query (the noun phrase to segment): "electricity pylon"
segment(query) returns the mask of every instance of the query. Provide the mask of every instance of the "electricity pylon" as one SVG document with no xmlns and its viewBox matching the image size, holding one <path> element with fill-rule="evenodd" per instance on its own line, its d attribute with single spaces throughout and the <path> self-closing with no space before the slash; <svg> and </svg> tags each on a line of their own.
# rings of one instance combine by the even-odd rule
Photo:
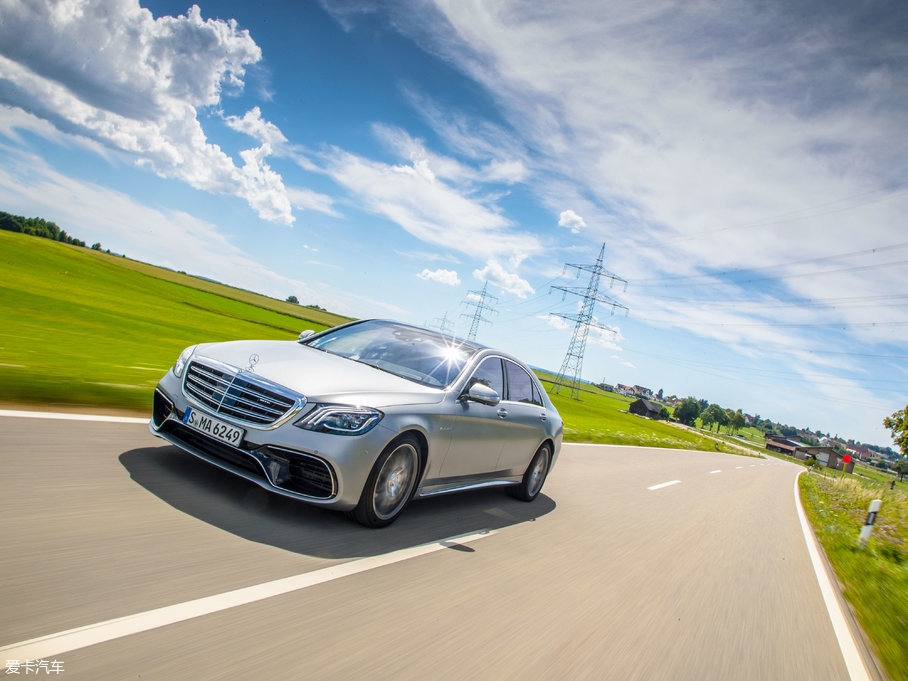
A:
<svg viewBox="0 0 908 681">
<path fill-rule="evenodd" d="M 484 311 L 488 311 L 497 314 L 496 310 L 485 302 L 488 300 L 498 303 L 498 298 L 487 293 L 487 281 L 481 291 L 469 291 L 468 296 L 463 302 L 464 304 L 475 308 L 472 318 L 470 331 L 467 336 L 467 340 L 475 340 L 480 322 L 491 324 L 491 320 L 484 318 L 482 315 Z M 463 317 L 469 317 L 472 315 L 466 314 L 462 314 Z M 472 294 L 473 298 L 469 298 Z"/>
<path fill-rule="evenodd" d="M 587 288 L 555 286 L 551 288 L 564 292 L 564 298 L 568 294 L 581 296 L 582 302 L 579 313 L 554 315 L 575 323 L 569 347 L 559 372 L 560 381 L 555 385 L 554 392 L 558 394 L 566 379 L 571 378 L 571 398 L 579 399 L 578 381 L 580 380 L 587 338 L 590 326 L 610 331 L 612 330 L 593 320 L 596 302 L 611 306 L 612 315 L 618 309 L 629 310 L 626 306 L 598 291 L 600 279 L 604 277 L 610 280 L 610 286 L 614 286 L 615 282 L 622 282 L 626 291 L 627 281 L 603 269 L 605 250 L 605 243 L 603 243 L 599 256 L 595 264 L 566 264 L 564 268 L 576 268 L 578 277 L 581 272 L 590 272 L 590 279 Z"/>
<path fill-rule="evenodd" d="M 441 333 L 445 334 L 449 334 L 453 333 L 454 327 L 453 322 L 447 321 L 447 313 L 445 312 L 442 318 L 436 318 L 433 322 L 433 328 L 437 328 Z"/>
</svg>

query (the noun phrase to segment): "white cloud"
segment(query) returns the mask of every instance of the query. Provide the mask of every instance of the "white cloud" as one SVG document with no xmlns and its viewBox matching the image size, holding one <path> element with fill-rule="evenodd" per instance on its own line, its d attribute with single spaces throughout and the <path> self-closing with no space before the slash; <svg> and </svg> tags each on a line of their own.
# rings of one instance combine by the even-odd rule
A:
<svg viewBox="0 0 908 681">
<path fill-rule="evenodd" d="M 636 365 L 624 359 L 615 353 L 611 358 L 616 360 L 620 365 L 628 368 L 637 369 Z"/>
<path fill-rule="evenodd" d="M 590 326 L 588 329 L 587 343 L 590 344 L 618 351 L 622 350 L 619 343 L 625 340 L 621 333 L 620 327 L 615 326 L 604 325 L 600 326 Z M 595 324 L 600 324 L 599 320 L 594 317 L 591 321 Z"/>
<path fill-rule="evenodd" d="M 338 218 L 343 216 L 334 208 L 334 199 L 327 195 L 316 192 L 306 188 L 298 187 L 287 187 L 286 192 L 288 199 L 295 208 L 320 212 L 330 216 Z"/>
<path fill-rule="evenodd" d="M 501 182 L 507 184 L 514 184 L 522 182 L 528 178 L 529 171 L 523 161 L 519 160 L 510 160 L 498 161 L 496 160 L 489 163 L 482 168 L 480 175 L 481 179 L 488 182 Z"/>
<path fill-rule="evenodd" d="M 563 331 L 571 328 L 566 320 L 553 314 L 539 316 L 539 318 L 544 320 L 552 327 L 559 331 Z"/>
<path fill-rule="evenodd" d="M 184 16 L 154 18 L 149 10 L 118 0 L 71 0 L 65 3 L 36 0 L 29 3 L 4 1 L 0 36 L 0 102 L 32 113 L 67 134 L 87 138 L 128 156 L 163 177 L 175 178 L 207 192 L 235 195 L 245 200 L 263 219 L 288 224 L 294 221 L 281 177 L 264 162 L 274 143 L 283 138 L 277 128 L 263 121 L 257 109 L 227 123 L 265 140 L 260 147 L 240 152 L 244 163 L 239 167 L 217 146 L 209 143 L 198 119 L 199 108 L 217 106 L 224 94 L 241 90 L 246 67 L 259 61 L 262 53 L 247 31 L 239 29 L 235 21 L 203 20 L 198 6 L 192 6 Z"/>
<path fill-rule="evenodd" d="M 402 257 L 424 261 L 431 262 L 439 261 L 444 262 L 450 262 L 456 264 L 460 264 L 460 260 L 452 255 L 443 255 L 421 251 L 404 251 L 396 250 L 393 252 Z"/>
<path fill-rule="evenodd" d="M 355 194 L 367 210 L 390 219 L 421 241 L 478 257 L 508 256 L 516 252 L 534 253 L 542 249 L 536 236 L 515 231 L 511 222 L 492 206 L 487 206 L 482 200 L 472 198 L 439 178 L 427 157 L 406 165 L 390 165 L 366 159 L 341 150 L 335 150 L 327 161 L 327 171 L 333 179 Z"/>
<path fill-rule="evenodd" d="M 486 281 L 520 298 L 525 298 L 529 295 L 535 292 L 529 283 L 518 275 L 505 269 L 498 260 L 493 259 L 487 261 L 485 268 L 473 271 L 473 276 L 483 281 Z"/>
<path fill-rule="evenodd" d="M 461 282 L 456 271 L 451 270 L 439 269 L 432 271 L 425 269 L 416 275 L 423 280 L 432 281 L 451 286 L 459 285 Z"/>
<path fill-rule="evenodd" d="M 560 213 L 558 225 L 567 228 L 574 234 L 578 234 L 582 228 L 587 226 L 583 218 L 578 215 L 572 210 L 568 209 Z"/>
<path fill-rule="evenodd" d="M 399 25 L 484 85 L 521 141 L 503 140 L 533 149 L 533 187 L 548 205 L 578 201 L 590 234 L 605 235 L 625 277 L 645 277 L 661 272 L 693 275 L 707 269 L 776 263 L 787 255 L 826 254 L 899 243 L 906 202 L 903 179 L 908 171 L 908 140 L 902 133 L 906 78 L 891 50 L 904 28 L 868 24 L 857 9 L 847 6 L 794 21 L 784 3 L 759 12 L 747 5 L 729 5 L 723 11 L 697 4 L 614 2 L 600 8 L 580 0 L 567 0 L 546 13 L 520 2 L 464 3 L 435 0 L 446 21 L 401 20 Z M 421 101 L 425 116 L 449 142 L 467 138 L 470 125 L 452 124 L 448 113 Z M 829 280 L 801 281 L 810 294 L 829 285 L 843 295 L 872 276 L 863 271 Z M 872 274 L 878 290 L 903 290 L 907 275 Z M 872 60 L 855 56 L 872 52 Z M 747 26 L 746 34 L 730 27 Z"/>
<path fill-rule="evenodd" d="M 263 119 L 260 109 L 257 105 L 245 113 L 243 117 L 233 116 L 225 116 L 224 120 L 229 127 L 252 137 L 261 143 L 276 147 L 287 142 L 286 138 L 277 126 Z"/>
</svg>

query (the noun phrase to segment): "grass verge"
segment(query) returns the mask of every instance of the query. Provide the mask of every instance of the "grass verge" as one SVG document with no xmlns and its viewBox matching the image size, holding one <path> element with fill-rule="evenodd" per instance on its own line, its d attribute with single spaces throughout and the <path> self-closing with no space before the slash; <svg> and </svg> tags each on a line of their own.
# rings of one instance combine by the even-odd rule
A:
<svg viewBox="0 0 908 681">
<path fill-rule="evenodd" d="M 816 534 L 842 586 L 843 594 L 853 608 L 861 626 L 871 641 L 877 655 L 891 681 L 908 681 L 908 495 L 902 485 L 891 491 L 888 485 L 849 476 L 801 475 L 799 482 L 801 499 Z M 867 509 L 872 499 L 882 499 L 882 505 L 870 540 L 862 550 L 857 544 L 858 534 L 867 516 Z"/>
</svg>

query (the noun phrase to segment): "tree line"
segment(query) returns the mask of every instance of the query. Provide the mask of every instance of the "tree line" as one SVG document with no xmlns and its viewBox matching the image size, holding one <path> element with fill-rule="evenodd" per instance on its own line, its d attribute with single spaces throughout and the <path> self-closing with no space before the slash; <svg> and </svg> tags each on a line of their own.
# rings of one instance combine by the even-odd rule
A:
<svg viewBox="0 0 908 681">
<path fill-rule="evenodd" d="M 711 404 L 706 400 L 698 400 L 692 397 L 686 397 L 674 410 L 674 417 L 682 423 L 693 426 L 699 417 L 703 427 L 711 429 L 714 424 L 718 433 L 720 427 L 725 426 L 730 434 L 735 434 L 747 424 L 741 409 L 735 410 L 723 408 L 717 404 Z"/>
<path fill-rule="evenodd" d="M 32 218 L 15 215 L 0 211 L 0 229 L 8 231 L 32 235 L 82 247 L 86 247 L 86 243 L 78 238 L 73 237 L 55 223 L 38 217 Z"/>
</svg>

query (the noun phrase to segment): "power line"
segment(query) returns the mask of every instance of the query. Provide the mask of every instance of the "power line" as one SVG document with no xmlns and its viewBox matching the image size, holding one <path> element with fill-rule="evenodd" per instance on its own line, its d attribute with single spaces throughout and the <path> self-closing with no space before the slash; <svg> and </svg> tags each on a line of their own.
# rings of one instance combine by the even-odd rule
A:
<svg viewBox="0 0 908 681">
<path fill-rule="evenodd" d="M 599 292 L 599 284 L 602 277 L 609 279 L 612 286 L 617 282 L 623 283 L 626 291 L 627 281 L 603 269 L 606 243 L 603 243 L 596 264 L 566 264 L 564 269 L 571 268 L 577 269 L 577 276 L 581 272 L 590 272 L 589 282 L 585 289 L 580 287 L 553 286 L 552 289 L 562 291 L 564 295 L 570 294 L 580 296 L 582 300 L 579 314 L 554 313 L 556 316 L 575 323 L 570 343 L 559 373 L 561 380 L 554 386 L 555 393 L 559 393 L 564 381 L 571 377 L 571 398 L 579 399 L 578 383 L 581 375 L 586 343 L 590 326 L 612 332 L 612 330 L 594 321 L 594 313 L 596 302 L 610 305 L 613 314 L 616 309 L 623 309 L 626 313 L 628 308 L 617 301 Z"/>
<path fill-rule="evenodd" d="M 887 201 L 900 196 L 906 192 L 906 182 L 902 182 L 886 189 L 872 190 L 842 198 L 834 201 L 807 207 L 752 222 L 739 225 L 731 225 L 715 229 L 705 230 L 691 234 L 683 234 L 668 238 L 643 242 L 642 245 L 673 242 L 687 240 L 727 231 L 749 229 L 767 226 L 771 226 L 806 219 L 820 217 L 856 209 L 866 205 L 871 205 Z M 819 212 L 811 213 L 816 210 L 834 206 L 848 201 L 886 192 L 891 192 L 878 198 Z"/>
<path fill-rule="evenodd" d="M 708 274 L 686 275 L 673 275 L 639 279 L 634 281 L 635 286 L 644 285 L 648 282 L 677 281 L 681 280 L 722 277 L 731 276 L 737 274 L 753 273 L 776 269 L 789 268 L 800 265 L 812 264 L 866 255 L 874 255 L 881 252 L 896 250 L 908 247 L 908 242 L 901 243 L 844 253 L 801 260 L 749 268 L 737 268 Z"/>
<path fill-rule="evenodd" d="M 783 274 L 772 277 L 757 277 L 730 281 L 731 284 L 746 284 L 764 281 L 773 281 L 814 276 L 820 276 L 839 273 L 872 270 L 888 267 L 908 265 L 908 260 L 890 262 L 825 270 L 813 272 L 788 274 Z M 699 283 L 681 283 L 677 281 L 666 282 L 664 283 L 638 284 L 639 286 L 647 288 L 658 288 L 670 286 L 675 287 L 682 286 L 691 287 L 714 286 L 716 282 L 710 281 Z M 715 275 L 692 275 L 691 278 L 715 278 Z"/>
<path fill-rule="evenodd" d="M 821 322 L 817 323 L 781 322 L 742 322 L 736 323 L 695 321 L 696 326 L 741 327 L 822 327 L 839 328 L 903 326 L 908 325 L 908 321 L 866 322 Z M 636 321 L 659 324 L 666 324 L 673 325 L 678 324 L 679 319 L 658 319 L 636 318 Z"/>
<path fill-rule="evenodd" d="M 895 301 L 903 301 L 908 299 L 908 293 L 891 295 L 827 298 L 806 298 L 800 301 L 790 300 L 761 301 L 724 298 L 725 299 L 687 298 L 660 296 L 658 300 L 684 303 L 691 307 L 707 305 L 711 308 L 722 307 L 771 309 L 776 308 L 791 308 L 824 307 L 835 309 L 847 307 L 860 307 L 864 308 L 883 307 L 902 307 L 908 303 Z"/>
</svg>

